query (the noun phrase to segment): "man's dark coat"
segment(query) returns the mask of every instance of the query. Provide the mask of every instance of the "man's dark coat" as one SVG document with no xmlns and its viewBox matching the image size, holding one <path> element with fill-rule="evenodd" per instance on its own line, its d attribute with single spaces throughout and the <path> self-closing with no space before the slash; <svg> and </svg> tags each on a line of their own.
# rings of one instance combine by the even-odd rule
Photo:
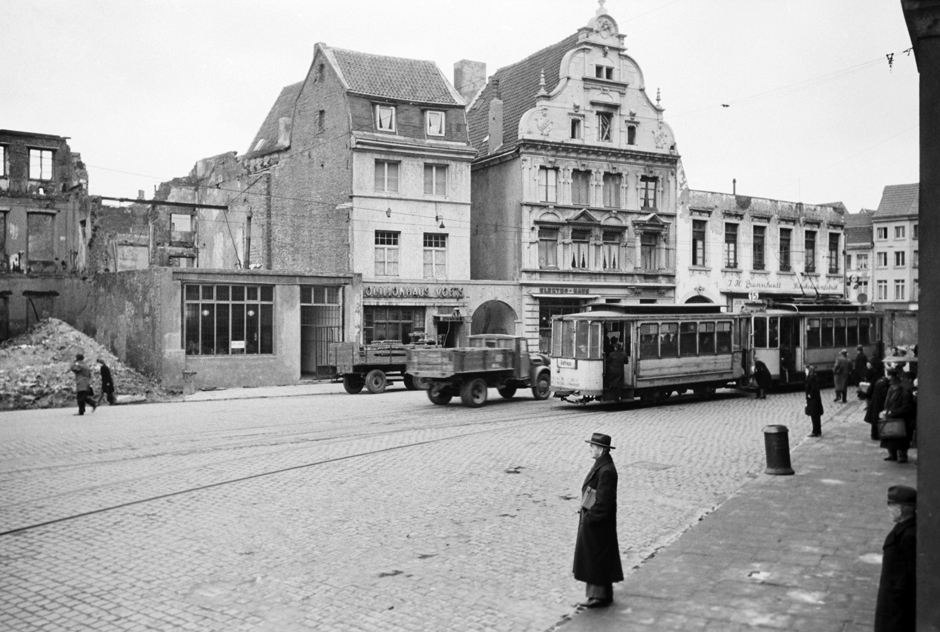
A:
<svg viewBox="0 0 940 632">
<path fill-rule="evenodd" d="M 809 416 L 817 415 L 821 417 L 824 414 L 824 410 L 817 376 L 807 377 L 805 385 L 806 403 L 805 414 Z"/>
<path fill-rule="evenodd" d="M 889 450 L 908 449 L 913 432 L 914 418 L 916 410 L 912 393 L 898 380 L 892 379 L 887 391 L 884 407 L 885 419 L 903 419 L 905 423 L 906 436 L 902 438 L 882 438 L 880 446 Z"/>
<path fill-rule="evenodd" d="M 608 388 L 615 389 L 620 389 L 624 388 L 625 382 L 625 364 L 629 361 L 629 357 L 623 350 L 613 350 L 607 356 L 607 360 L 606 365 Z"/>
<path fill-rule="evenodd" d="M 916 517 L 896 524 L 885 540 L 883 551 L 882 571 L 876 605 L 874 632 L 915 632 L 915 597 Z"/>
<path fill-rule="evenodd" d="M 760 389 L 765 391 L 769 389 L 772 383 L 772 376 L 765 363 L 759 360 L 755 361 L 755 374 L 754 372 L 755 381 Z"/>
<path fill-rule="evenodd" d="M 884 409 L 885 400 L 890 382 L 887 377 L 883 376 L 872 384 L 869 396 L 868 405 L 865 416 L 865 421 L 870 424 L 877 424 L 879 415 Z"/>
<path fill-rule="evenodd" d="M 582 486 L 582 495 L 589 486 L 596 490 L 595 504 L 588 510 L 581 510 L 573 567 L 574 576 L 576 580 L 595 585 L 604 585 L 623 580 L 623 575 L 616 529 L 617 489 L 618 475 L 610 454 L 606 453 L 596 459 Z"/>
<path fill-rule="evenodd" d="M 114 393 L 114 387 L 112 375 L 110 369 L 104 364 L 100 364 L 100 374 L 103 393 Z"/>
</svg>

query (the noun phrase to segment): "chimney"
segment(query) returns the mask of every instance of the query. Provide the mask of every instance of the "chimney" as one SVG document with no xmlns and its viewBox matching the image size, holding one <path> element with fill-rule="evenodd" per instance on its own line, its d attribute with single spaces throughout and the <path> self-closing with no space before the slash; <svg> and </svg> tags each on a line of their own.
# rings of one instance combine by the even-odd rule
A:
<svg viewBox="0 0 940 632">
<path fill-rule="evenodd" d="M 144 190 L 139 190 L 137 199 L 140 200 L 144 200 L 145 198 L 145 194 Z"/>
<path fill-rule="evenodd" d="M 493 154 L 503 143 L 503 103 L 500 97 L 500 92 L 499 79 L 492 79 L 494 96 L 489 103 L 488 122 L 488 153 Z"/>
<path fill-rule="evenodd" d="M 470 102 L 477 93 L 485 84 L 486 72 L 486 63 L 467 60 L 462 60 L 454 63 L 454 87 L 469 105 Z"/>
</svg>

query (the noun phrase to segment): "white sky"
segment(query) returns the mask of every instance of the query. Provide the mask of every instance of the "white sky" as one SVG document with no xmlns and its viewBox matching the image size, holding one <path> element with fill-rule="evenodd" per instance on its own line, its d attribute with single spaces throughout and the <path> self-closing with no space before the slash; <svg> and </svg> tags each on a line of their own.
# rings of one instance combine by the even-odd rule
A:
<svg viewBox="0 0 940 632">
<path fill-rule="evenodd" d="M 0 0 L 0 128 L 64 135 L 89 167 L 91 193 L 134 198 L 140 188 L 150 197 L 157 183 L 188 174 L 196 160 L 232 150 L 245 152 L 282 87 L 305 78 L 315 42 L 369 53 L 433 60 L 452 81 L 454 61 L 466 59 L 486 62 L 488 75 L 570 35 L 592 18 L 597 0 L 265 0 Z M 608 0 L 606 7 L 626 35 L 626 46 L 643 70 L 649 95 L 661 90 L 666 122 L 672 126 L 692 189 L 730 192 L 735 177 L 739 194 L 813 203 L 843 201 L 851 212 L 877 207 L 884 185 L 918 182 L 918 77 L 913 56 L 900 53 L 911 47 L 899 0 Z M 895 52 L 893 71 L 884 56 Z"/>
</svg>

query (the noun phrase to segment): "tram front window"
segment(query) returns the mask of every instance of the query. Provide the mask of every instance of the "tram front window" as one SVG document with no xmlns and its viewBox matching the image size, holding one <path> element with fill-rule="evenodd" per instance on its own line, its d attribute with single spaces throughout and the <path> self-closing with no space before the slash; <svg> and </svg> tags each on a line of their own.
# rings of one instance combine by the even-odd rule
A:
<svg viewBox="0 0 940 632">
<path fill-rule="evenodd" d="M 562 350 L 561 357 L 570 358 L 574 358 L 575 322 L 573 321 L 568 320 L 563 321 L 562 338 Z"/>
</svg>

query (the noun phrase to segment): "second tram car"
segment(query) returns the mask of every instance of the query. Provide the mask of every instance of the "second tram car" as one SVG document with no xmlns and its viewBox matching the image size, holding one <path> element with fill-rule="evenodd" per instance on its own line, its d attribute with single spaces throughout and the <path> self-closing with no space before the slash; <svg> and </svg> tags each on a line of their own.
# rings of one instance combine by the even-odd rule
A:
<svg viewBox="0 0 940 632">
<path fill-rule="evenodd" d="M 584 312 L 553 317 L 551 360 L 552 386 L 555 396 L 571 402 L 642 400 L 655 401 L 690 391 L 706 396 L 723 387 L 743 386 L 749 380 L 755 359 L 765 363 L 777 384 L 801 383 L 805 365 L 815 366 L 820 374 L 828 377 L 841 348 L 848 348 L 853 356 L 856 345 L 862 345 L 868 357 L 881 357 L 882 315 L 845 302 L 797 302 L 782 304 L 747 304 L 742 312 L 723 313 L 718 305 L 643 305 L 599 302 L 588 305 Z M 617 343 L 624 345 L 623 380 L 619 380 L 620 368 L 612 366 L 612 352 Z"/>
</svg>

